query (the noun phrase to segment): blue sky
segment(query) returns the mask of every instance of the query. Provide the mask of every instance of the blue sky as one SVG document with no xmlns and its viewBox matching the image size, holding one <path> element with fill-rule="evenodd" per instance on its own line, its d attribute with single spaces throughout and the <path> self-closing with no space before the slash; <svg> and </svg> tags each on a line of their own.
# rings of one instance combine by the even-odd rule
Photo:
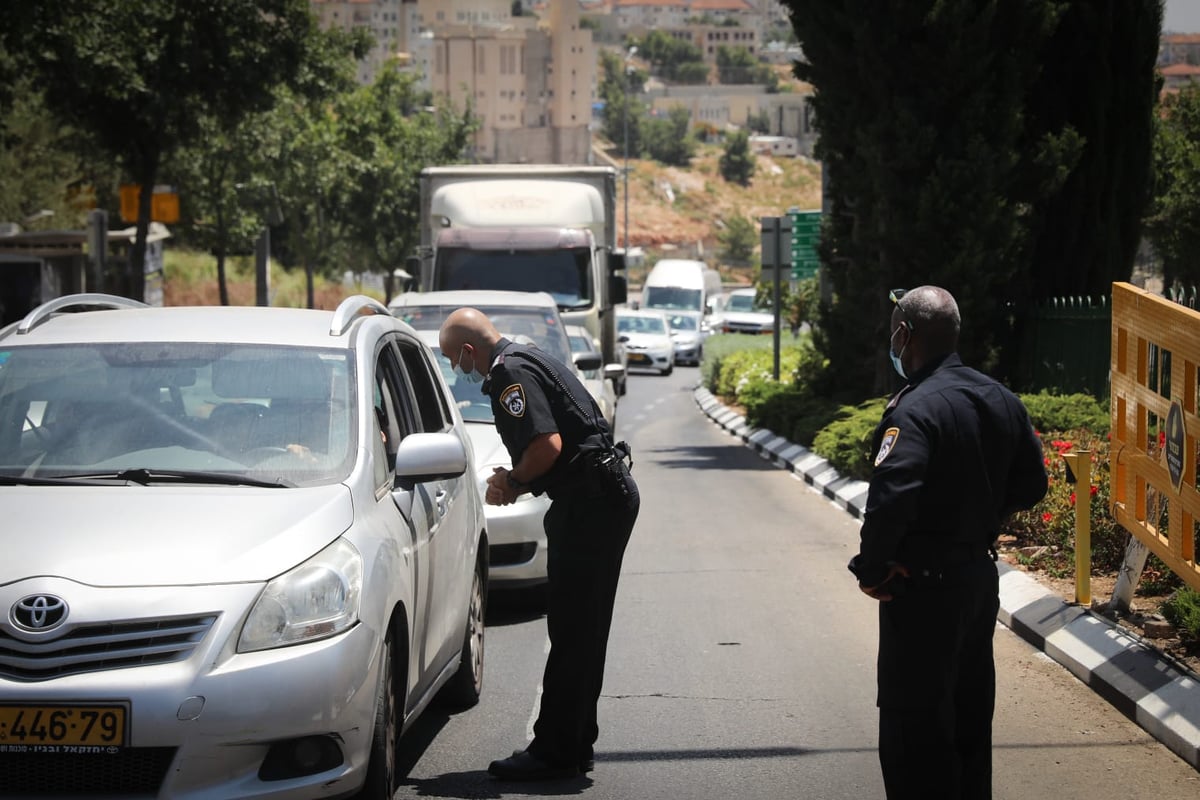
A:
<svg viewBox="0 0 1200 800">
<path fill-rule="evenodd" d="M 1164 31 L 1187 33 L 1200 33 L 1200 0 L 1166 0 L 1163 27 Z"/>
</svg>

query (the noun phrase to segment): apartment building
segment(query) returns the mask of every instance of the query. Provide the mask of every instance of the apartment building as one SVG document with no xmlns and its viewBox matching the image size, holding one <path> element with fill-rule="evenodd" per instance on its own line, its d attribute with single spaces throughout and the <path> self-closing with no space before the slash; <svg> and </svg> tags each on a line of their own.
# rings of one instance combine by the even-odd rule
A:
<svg viewBox="0 0 1200 800">
<path fill-rule="evenodd" d="M 1161 37 L 1158 64 L 1161 68 L 1177 64 L 1200 65 L 1200 34 L 1194 33 L 1190 34 L 1166 34 Z"/>
<path fill-rule="evenodd" d="M 763 85 L 660 86 L 648 92 L 652 113 L 664 116 L 674 107 L 681 106 L 688 110 L 693 123 L 707 125 L 721 131 L 734 127 L 746 127 L 751 118 L 766 114 L 769 135 L 795 140 L 798 152 L 810 156 L 817 137 L 811 100 L 811 91 L 806 85 L 803 92 L 779 93 L 769 94 Z"/>
<path fill-rule="evenodd" d="M 364 30 L 371 34 L 375 42 L 373 49 L 358 66 L 357 77 L 359 83 L 365 85 L 372 84 L 385 63 L 392 60 L 407 61 L 410 43 L 417 29 L 416 0 L 309 0 L 322 28 L 351 31 Z"/>
<path fill-rule="evenodd" d="M 421 36 L 425 39 L 419 64 L 434 95 L 447 98 L 458 109 L 470 107 L 481 123 L 475 139 L 475 156 L 481 161 L 500 163 L 540 162 L 545 163 L 583 164 L 591 162 L 591 109 L 595 88 L 598 55 L 590 31 L 580 26 L 580 5 L 574 0 L 548 3 L 540 18 L 511 15 L 511 1 L 463 2 L 456 0 L 420 0 Z"/>
</svg>

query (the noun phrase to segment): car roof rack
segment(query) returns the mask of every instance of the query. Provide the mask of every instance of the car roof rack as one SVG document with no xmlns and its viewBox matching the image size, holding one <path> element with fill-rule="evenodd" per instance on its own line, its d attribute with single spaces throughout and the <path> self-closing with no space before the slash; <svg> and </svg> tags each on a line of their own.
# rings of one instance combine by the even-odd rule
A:
<svg viewBox="0 0 1200 800">
<path fill-rule="evenodd" d="M 353 295 L 342 301 L 335 311 L 329 332 L 331 336 L 342 336 L 354 321 L 361 316 L 381 315 L 392 316 L 391 312 L 379 301 L 364 295 Z"/>
<path fill-rule="evenodd" d="M 17 326 L 17 335 L 24 335 L 45 322 L 55 313 L 72 308 L 85 307 L 109 309 L 148 308 L 147 304 L 129 298 L 99 293 L 81 293 L 62 296 L 42 304 L 27 314 Z"/>
</svg>

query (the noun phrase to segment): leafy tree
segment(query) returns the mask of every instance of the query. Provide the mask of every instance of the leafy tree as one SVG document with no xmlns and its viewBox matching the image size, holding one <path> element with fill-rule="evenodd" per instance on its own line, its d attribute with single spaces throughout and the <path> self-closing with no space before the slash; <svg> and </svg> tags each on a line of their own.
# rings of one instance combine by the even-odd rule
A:
<svg viewBox="0 0 1200 800">
<path fill-rule="evenodd" d="M 997 347 L 1009 340 L 1007 304 L 1014 281 L 1024 267 L 1026 233 L 1020 191 L 1028 182 L 1020 169 L 1028 141 L 1024 124 L 1025 103 L 1047 53 L 1047 41 L 1062 7 L 1052 0 L 1003 3 L 979 0 L 874 4 L 819 0 L 787 0 L 792 22 L 808 61 L 795 65 L 796 76 L 817 87 L 813 100 L 820 137 L 817 148 L 831 193 L 831 211 L 822 234 L 821 256 L 831 278 L 835 301 L 823 309 L 817 338 L 841 390 L 863 397 L 884 393 L 893 381 L 886 353 L 890 308 L 888 288 L 940 284 L 955 294 L 965 321 L 960 349 L 966 361 L 990 370 L 998 363 Z"/>
<path fill-rule="evenodd" d="M 720 256 L 725 263 L 742 266 L 751 264 L 759 241 L 758 228 L 752 220 L 740 213 L 736 213 L 724 221 L 724 228 L 718 232 L 717 237 L 721 247 Z"/>
<path fill-rule="evenodd" d="M 646 124 L 646 149 L 651 158 L 669 166 L 687 167 L 696 150 L 697 143 L 690 129 L 690 113 L 686 107 L 678 105 L 670 109 L 666 118 L 652 118 Z"/>
<path fill-rule="evenodd" d="M 744 130 L 738 130 L 727 138 L 722 154 L 719 160 L 719 169 L 722 176 L 726 181 L 744 186 L 749 186 L 756 167 L 756 159 L 749 146 L 749 133 Z"/>
<path fill-rule="evenodd" d="M 361 88 L 339 104 L 337 116 L 342 149 L 352 156 L 338 209 L 346 218 L 346 229 L 358 260 L 367 268 L 390 275 L 419 245 L 419 173 L 426 165 L 451 163 L 461 160 L 477 124 L 469 110 L 459 113 L 442 105 L 431 113 L 417 90 L 415 76 L 390 68 L 383 70 L 372 86 Z"/>
<path fill-rule="evenodd" d="M 752 132 L 762 134 L 770 134 L 770 115 L 767 109 L 763 108 L 756 112 L 749 114 L 747 118 L 747 128 Z"/>
<path fill-rule="evenodd" d="M 1190 284 L 1200 283 L 1200 86 L 1193 84 L 1164 99 L 1153 146 L 1155 179 L 1153 203 L 1146 221 L 1147 235 L 1163 264 L 1164 286 L 1169 287 L 1178 281 Z"/>
<path fill-rule="evenodd" d="M 606 138 L 624 148 L 628 136 L 628 153 L 635 157 L 644 151 L 643 138 L 643 129 L 647 116 L 645 105 L 633 88 L 643 86 L 648 77 L 644 71 L 634 68 L 627 70 L 622 57 L 605 51 L 602 55 L 602 76 L 599 88 L 599 96 L 604 100 L 603 129 Z"/>
<path fill-rule="evenodd" d="M 3 177 L 4 190 L 0 192 L 0 221 L 16 222 L 27 228 L 60 228 L 82 227 L 86 214 L 83 199 L 72 191 L 83 176 L 81 161 L 74 153 L 71 131 L 61 127 L 47 109 L 29 77 L 14 76 L 9 95 L 0 114 L 0 173 Z M 0 51 L 0 61 L 6 58 Z"/>
<path fill-rule="evenodd" d="M 637 43 L 640 56 L 650 62 L 657 72 L 666 80 L 684 83 L 700 83 L 706 81 L 709 70 L 708 65 L 704 63 L 702 51 L 694 43 L 674 38 L 659 30 L 653 30 Z"/>
<path fill-rule="evenodd" d="M 730 47 L 723 45 L 718 47 L 716 61 L 719 81 L 724 84 L 745 84 L 752 83 L 756 68 L 760 64 L 745 46 Z"/>
<path fill-rule="evenodd" d="M 54 3 L 21 4 L 5 21 L 4 42 L 10 52 L 22 52 L 24 66 L 45 93 L 47 105 L 62 121 L 90 134 L 100 151 L 116 159 L 142 188 L 136 240 L 131 253 L 127 292 L 137 298 L 143 294 L 145 242 L 150 219 L 151 187 L 156 185 L 163 162 L 202 134 L 201 120 L 208 117 L 231 129 L 248 114 L 272 107 L 277 86 L 297 83 L 321 36 L 306 0 L 208 0 L 205 4 L 180 0 L 60 0 Z"/>
</svg>

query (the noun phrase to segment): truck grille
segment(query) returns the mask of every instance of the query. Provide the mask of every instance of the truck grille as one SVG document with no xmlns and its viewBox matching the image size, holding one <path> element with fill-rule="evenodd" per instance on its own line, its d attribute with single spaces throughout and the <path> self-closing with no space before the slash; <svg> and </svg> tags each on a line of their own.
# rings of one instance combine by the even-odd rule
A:
<svg viewBox="0 0 1200 800">
<path fill-rule="evenodd" d="M 186 659 L 212 626 L 218 616 L 206 615 L 127 621 L 82 626 L 53 641 L 25 642 L 0 630 L 0 676 L 21 681 L 41 681 L 80 673 L 166 663 Z"/>
</svg>

